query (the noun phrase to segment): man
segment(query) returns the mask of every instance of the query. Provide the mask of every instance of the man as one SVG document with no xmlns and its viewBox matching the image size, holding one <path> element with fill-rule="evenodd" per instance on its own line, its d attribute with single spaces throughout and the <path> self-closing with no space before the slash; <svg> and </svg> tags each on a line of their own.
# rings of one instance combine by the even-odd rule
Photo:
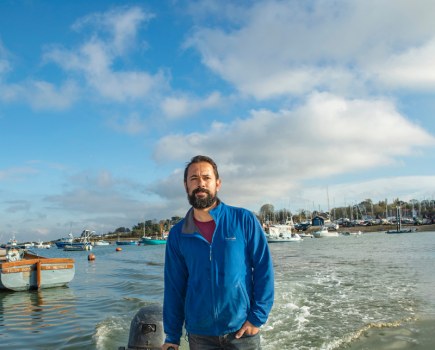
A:
<svg viewBox="0 0 435 350">
<path fill-rule="evenodd" d="M 183 219 L 172 228 L 167 241 L 165 261 L 165 285 L 163 315 L 164 330 L 167 336 L 161 349 L 179 348 L 184 323 L 187 332 L 190 350 L 218 350 L 222 349 L 249 350 L 261 350 L 259 329 L 266 321 L 273 304 L 274 293 L 273 266 L 265 235 L 256 217 L 246 209 L 228 206 L 218 199 L 217 194 L 221 187 L 221 182 L 215 162 L 209 157 L 198 155 L 187 164 L 184 174 L 184 185 L 191 208 Z"/>
</svg>

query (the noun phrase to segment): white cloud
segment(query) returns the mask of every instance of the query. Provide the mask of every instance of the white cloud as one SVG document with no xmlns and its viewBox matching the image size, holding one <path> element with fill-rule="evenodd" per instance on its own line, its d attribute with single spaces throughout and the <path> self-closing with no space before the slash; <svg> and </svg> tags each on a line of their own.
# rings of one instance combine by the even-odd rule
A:
<svg viewBox="0 0 435 350">
<path fill-rule="evenodd" d="M 209 109 L 218 106 L 222 101 L 221 95 L 217 92 L 213 92 L 204 99 L 195 98 L 189 97 L 170 97 L 164 98 L 161 104 L 161 108 L 164 114 L 170 119 L 176 119 L 188 116 L 191 116 L 200 112 L 205 109 Z"/>
<path fill-rule="evenodd" d="M 94 27 L 96 31 L 95 35 L 99 36 L 103 32 L 109 33 L 110 50 L 114 51 L 116 55 L 120 55 L 133 47 L 137 39 L 137 34 L 140 27 L 155 17 L 153 13 L 148 13 L 139 7 L 119 7 L 103 13 L 95 13 L 84 17 L 75 22 L 72 27 L 75 30 L 80 31 Z"/>
<path fill-rule="evenodd" d="M 425 89 L 433 90 L 435 83 L 435 36 L 430 41 L 419 47 L 411 47 L 403 52 L 391 55 L 385 62 L 379 62 L 372 68 L 380 81 L 390 87 L 409 88 L 427 90 Z"/>
<path fill-rule="evenodd" d="M 79 96 L 79 89 L 74 81 L 66 81 L 59 86 L 46 81 L 38 80 L 28 80 L 19 84 L 0 84 L 0 99 L 8 103 L 25 101 L 36 110 L 63 110 L 68 108 L 76 101 Z"/>
<path fill-rule="evenodd" d="M 68 213 L 75 212 L 82 216 L 107 216 L 111 215 L 120 216 L 136 217 L 140 216 L 141 202 L 138 198 L 141 196 L 141 186 L 127 179 L 114 177 L 110 171 L 106 170 L 101 170 L 97 172 L 88 171 L 74 174 L 68 178 L 68 186 L 63 193 L 49 195 L 44 198 L 44 202 L 49 203 L 50 210 L 54 209 L 64 211 Z"/>
<path fill-rule="evenodd" d="M 199 27 L 185 45 L 198 49 L 201 54 L 203 63 L 233 85 L 242 93 L 262 99 L 290 94 L 297 95 L 308 93 L 314 89 L 333 92 L 346 92 L 350 95 L 365 82 L 368 89 L 371 82 L 377 80 L 377 74 L 370 69 L 371 65 L 381 65 L 392 60 L 394 65 L 385 73 L 389 83 L 404 86 L 407 80 L 413 83 L 409 88 L 425 84 L 431 88 L 435 88 L 434 82 L 423 71 L 432 68 L 432 64 L 427 59 L 433 51 L 431 47 L 422 48 L 419 52 L 407 52 L 417 43 L 423 45 L 433 39 L 433 19 L 430 14 L 435 12 L 435 3 L 431 1 L 421 1 L 417 3 L 406 1 L 387 1 L 375 3 L 360 0 L 327 2 L 323 1 L 292 2 L 280 1 L 261 1 L 244 10 L 244 21 L 235 22 L 231 29 Z M 415 68 L 414 63 L 424 64 L 411 79 L 409 72 Z M 221 14 L 227 12 L 219 10 Z"/>
<path fill-rule="evenodd" d="M 332 94 L 312 94 L 305 104 L 293 110 L 282 110 L 276 113 L 266 110 L 253 111 L 250 117 L 244 120 L 239 119 L 227 124 L 213 124 L 209 131 L 187 134 L 169 135 L 161 139 L 154 153 L 155 159 L 180 160 L 188 161 L 195 154 L 207 154 L 216 160 L 225 175 L 223 193 L 241 203 L 247 204 L 264 200 L 265 194 L 272 200 L 277 200 L 300 187 L 302 182 L 312 179 L 320 179 L 374 168 L 391 167 L 400 167 L 400 157 L 409 155 L 422 147 L 429 147 L 435 145 L 435 138 L 422 129 L 405 118 L 397 111 L 392 103 L 386 100 L 347 100 Z"/>
<path fill-rule="evenodd" d="M 87 16 L 75 23 L 74 28 L 83 30 L 94 25 L 95 31 L 91 37 L 76 49 L 70 49 L 52 46 L 47 49 L 43 58 L 45 62 L 54 62 L 67 72 L 71 74 L 69 79 L 58 85 L 52 81 L 30 78 L 20 83 L 7 83 L 3 77 L 8 72 L 12 70 L 11 64 L 7 59 L 6 50 L 0 42 L 0 99 L 6 102 L 27 101 L 33 108 L 41 110 L 53 109 L 58 110 L 65 109 L 71 106 L 81 96 L 93 97 L 89 93 L 97 93 L 100 97 L 117 102 L 140 101 L 154 94 L 167 84 L 163 71 L 153 74 L 140 70 L 115 70 L 117 61 L 122 59 L 132 49 L 137 49 L 137 35 L 140 27 L 145 22 L 149 21 L 153 16 L 136 7 L 131 8 L 123 7 L 104 13 Z M 85 84 L 80 83 L 81 78 L 84 78 Z M 87 88 L 86 93 L 82 92 L 85 88 Z"/>
<path fill-rule="evenodd" d="M 61 110 L 70 107 L 78 97 L 79 89 L 75 82 L 71 81 L 66 81 L 59 87 L 45 81 L 30 81 L 25 87 L 26 90 L 24 94 L 33 108 L 40 110 L 52 109 Z"/>
<path fill-rule="evenodd" d="M 136 113 L 132 113 L 129 115 L 116 118 L 112 118 L 108 120 L 107 125 L 114 130 L 118 132 L 125 133 L 131 135 L 136 135 L 141 133 L 146 130 L 146 124 L 144 120 Z"/>
<path fill-rule="evenodd" d="M 152 74 L 139 69 L 133 70 L 116 70 L 117 60 L 123 59 L 129 50 L 137 48 L 137 34 L 141 25 L 154 16 L 146 13 L 139 8 L 127 8 L 121 7 L 116 10 L 112 10 L 106 13 L 90 15 L 77 22 L 73 28 L 87 27 L 92 24 L 96 26 L 96 31 L 91 37 L 76 49 L 67 49 L 59 47 L 53 47 L 47 50 L 44 56 L 45 60 L 54 62 L 67 71 L 81 74 L 92 91 L 104 98 L 117 102 L 126 102 L 132 100 L 140 100 L 149 96 L 153 91 L 158 90 L 167 83 L 162 71 Z M 106 31 L 110 34 L 105 36 Z"/>
<path fill-rule="evenodd" d="M 55 62 L 64 69 L 68 71 L 82 74 L 91 90 L 96 92 L 103 97 L 118 102 L 125 102 L 129 100 L 139 100 L 148 96 L 156 90 L 160 90 L 166 83 L 166 79 L 162 71 L 153 75 L 143 71 L 138 70 L 124 71 L 116 71 L 114 68 L 114 62 L 118 58 L 117 53 L 112 51 L 112 42 L 105 42 L 98 38 L 95 38 L 85 43 L 76 51 L 58 48 L 52 49 L 45 54 L 45 59 Z"/>
<path fill-rule="evenodd" d="M 59 87 L 49 82 L 41 80 L 37 80 L 29 78 L 20 83 L 9 83 L 6 78 L 6 74 L 13 71 L 13 66 L 9 59 L 10 55 L 4 47 L 0 40 L 0 101 L 9 103 L 26 101 L 34 108 L 40 110 L 45 110 L 50 109 L 61 110 L 67 108 L 77 99 L 78 89 L 73 81 L 66 81 Z"/>
</svg>

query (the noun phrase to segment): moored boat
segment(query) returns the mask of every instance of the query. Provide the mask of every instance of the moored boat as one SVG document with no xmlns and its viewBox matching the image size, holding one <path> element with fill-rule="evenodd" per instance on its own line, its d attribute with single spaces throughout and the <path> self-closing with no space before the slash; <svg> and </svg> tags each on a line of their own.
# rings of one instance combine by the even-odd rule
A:
<svg viewBox="0 0 435 350">
<path fill-rule="evenodd" d="M 331 237 L 338 237 L 339 235 L 337 231 L 329 231 L 327 227 L 323 226 L 320 230 L 313 232 L 313 236 L 316 238 Z"/>
<path fill-rule="evenodd" d="M 102 240 L 98 240 L 98 241 L 93 242 L 93 245 L 98 246 L 107 246 L 111 244 L 109 241 Z"/>
<path fill-rule="evenodd" d="M 92 250 L 92 245 L 89 243 L 74 243 L 70 245 L 65 245 L 63 248 L 64 251 L 87 251 Z"/>
<path fill-rule="evenodd" d="M 300 235 L 296 233 L 292 233 L 289 235 L 284 235 L 276 237 L 267 237 L 268 244 L 269 243 L 275 243 L 294 242 L 298 242 L 303 240 L 301 236 L 300 238 Z"/>
<path fill-rule="evenodd" d="M 2 245 L 2 247 L 7 248 L 14 247 L 18 247 L 18 245 L 17 241 L 14 234 L 13 236 L 12 234 L 12 236 L 7 243 Z"/>
<path fill-rule="evenodd" d="M 270 243 L 296 242 L 301 241 L 302 239 L 299 234 L 292 232 L 292 224 L 275 224 L 267 227 L 266 232 L 267 241 Z"/>
<path fill-rule="evenodd" d="M 402 207 L 398 206 L 396 208 L 396 229 L 394 230 L 389 230 L 385 232 L 388 234 L 394 234 L 409 233 L 414 232 L 417 230 L 416 229 L 412 227 L 410 228 L 402 228 L 402 223 L 401 208 Z"/>
<path fill-rule="evenodd" d="M 116 243 L 116 245 L 124 245 L 122 246 L 129 245 L 138 245 L 138 241 L 133 240 L 129 240 L 123 241 L 117 240 Z"/>
<path fill-rule="evenodd" d="M 385 232 L 388 234 L 396 234 L 407 233 L 416 232 L 416 229 L 414 228 L 409 228 L 405 229 L 399 228 L 401 229 L 389 230 Z"/>
<path fill-rule="evenodd" d="M 56 241 L 55 242 L 56 246 L 61 249 L 63 249 L 65 245 L 70 245 L 72 244 L 74 239 L 72 233 L 69 233 L 68 237 L 65 237 L 60 239 Z"/>
<path fill-rule="evenodd" d="M 68 251 L 85 251 L 92 250 L 91 238 L 94 232 L 94 231 L 87 230 L 83 230 L 81 237 L 77 240 L 73 240 L 69 243 L 63 245 L 63 250 Z M 70 233 L 71 237 L 73 236 Z"/>
<path fill-rule="evenodd" d="M 160 238 L 144 237 L 143 236 L 139 242 L 140 244 L 149 245 L 155 245 L 166 244 L 166 239 Z"/>
<path fill-rule="evenodd" d="M 313 238 L 313 235 L 310 233 L 303 232 L 299 232 L 298 235 L 302 238 Z"/>
<path fill-rule="evenodd" d="M 353 232 L 346 231 L 345 232 L 341 232 L 341 235 L 346 236 L 358 236 L 362 235 L 362 232 L 360 231 L 355 231 L 357 232 L 351 231 Z"/>
<path fill-rule="evenodd" d="M 43 241 L 39 240 L 38 241 L 38 242 L 32 246 L 33 248 L 44 249 L 49 249 L 51 248 L 51 244 L 49 243 L 44 243 Z"/>
<path fill-rule="evenodd" d="M 34 289 L 58 287 L 67 285 L 74 277 L 75 271 L 74 259 L 65 258 L 47 258 L 33 254 L 26 250 L 12 248 L 10 249 L 0 249 L 0 289 L 15 291 L 22 291 Z"/>
</svg>

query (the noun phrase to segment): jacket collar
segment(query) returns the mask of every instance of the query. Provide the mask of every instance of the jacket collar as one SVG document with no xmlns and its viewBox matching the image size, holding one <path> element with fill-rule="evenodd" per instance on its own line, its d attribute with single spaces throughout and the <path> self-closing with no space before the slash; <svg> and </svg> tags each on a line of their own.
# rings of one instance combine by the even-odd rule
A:
<svg viewBox="0 0 435 350">
<path fill-rule="evenodd" d="M 193 213 L 194 211 L 192 206 L 187 213 L 185 217 L 184 222 L 182 228 L 182 233 L 186 233 L 191 234 L 199 231 L 194 221 Z M 217 217 L 218 219 L 223 208 L 222 202 L 218 199 L 217 198 L 217 203 L 216 207 L 211 210 L 210 214 L 213 218 L 216 223 L 217 221 Z"/>
</svg>

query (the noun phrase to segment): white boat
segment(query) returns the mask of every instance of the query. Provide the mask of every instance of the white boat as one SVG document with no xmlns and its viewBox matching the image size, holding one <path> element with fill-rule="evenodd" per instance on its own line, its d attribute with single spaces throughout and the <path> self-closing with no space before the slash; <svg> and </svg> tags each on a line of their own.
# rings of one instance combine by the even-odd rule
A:
<svg viewBox="0 0 435 350">
<path fill-rule="evenodd" d="M 12 247 L 17 247 L 18 245 L 17 241 L 14 234 L 13 234 L 10 240 L 6 243 L 5 247 L 7 248 Z"/>
<path fill-rule="evenodd" d="M 316 238 L 331 237 L 338 237 L 339 235 L 337 231 L 329 231 L 327 227 L 323 226 L 320 230 L 313 232 L 313 236 Z"/>
<path fill-rule="evenodd" d="M 362 232 L 360 231 L 352 232 L 347 231 L 340 233 L 345 236 L 357 236 L 362 235 Z"/>
<path fill-rule="evenodd" d="M 96 246 L 106 246 L 110 245 L 110 242 L 103 240 L 97 240 L 99 241 L 95 241 L 93 244 Z"/>
<path fill-rule="evenodd" d="M 301 241 L 302 239 L 299 234 L 295 233 L 292 232 L 292 226 L 287 224 L 283 224 L 285 225 L 270 225 L 266 230 L 266 234 L 267 240 L 269 243 L 273 243 L 294 242 Z"/>
<path fill-rule="evenodd" d="M 313 235 L 309 233 L 303 232 L 299 232 L 298 235 L 302 238 L 313 238 Z"/>
<path fill-rule="evenodd" d="M 51 248 L 51 244 L 49 243 L 42 243 L 44 242 L 40 240 L 39 239 L 37 243 L 33 245 L 33 248 L 43 249 L 47 249 Z"/>
</svg>

